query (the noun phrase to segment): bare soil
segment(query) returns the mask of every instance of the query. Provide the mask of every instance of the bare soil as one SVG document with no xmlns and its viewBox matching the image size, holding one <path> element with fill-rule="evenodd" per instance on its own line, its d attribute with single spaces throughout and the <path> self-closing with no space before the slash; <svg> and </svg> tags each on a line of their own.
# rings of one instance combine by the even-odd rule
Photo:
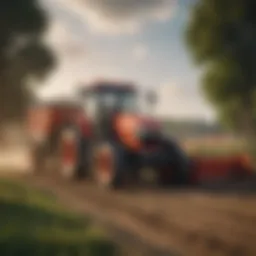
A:
<svg viewBox="0 0 256 256">
<path fill-rule="evenodd" d="M 12 177 L 34 186 L 44 188 L 57 195 L 60 200 L 70 208 L 92 216 L 98 223 L 107 227 L 117 241 L 133 249 L 132 255 L 158 256 L 173 255 L 177 252 L 181 255 L 190 256 L 256 256 L 256 178 L 234 184 L 206 184 L 199 188 L 195 188 L 163 190 L 142 187 L 113 192 L 101 190 L 89 181 L 81 182 L 65 182 L 50 176 L 36 176 L 26 173 L 27 166 L 23 156 L 15 157 L 15 153 L 8 152 L 14 156 L 7 161 L 8 153 L 4 150 L 6 156 L 2 158 L 3 166 L 0 161 L 1 170 L 12 170 Z M 11 176 L 11 172 L 6 171 L 0 175 Z"/>
<path fill-rule="evenodd" d="M 154 255 L 171 255 L 175 252 L 190 256 L 201 256 L 222 255 L 233 256 L 237 255 L 242 256 L 256 255 L 256 192 L 256 181 L 249 181 L 239 184 L 230 184 L 229 187 L 225 184 L 203 188 L 180 190 L 164 190 L 148 189 L 144 188 L 113 192 L 101 190 L 89 182 L 71 183 L 64 182 L 51 177 L 36 177 L 28 176 L 22 178 L 23 181 L 49 190 L 56 194 L 68 207 L 76 209 L 90 215 L 112 227 L 116 227 L 127 232 L 136 238 L 135 240 L 144 242 L 152 248 L 158 248 Z M 122 240 L 119 234 L 118 238 Z"/>
</svg>

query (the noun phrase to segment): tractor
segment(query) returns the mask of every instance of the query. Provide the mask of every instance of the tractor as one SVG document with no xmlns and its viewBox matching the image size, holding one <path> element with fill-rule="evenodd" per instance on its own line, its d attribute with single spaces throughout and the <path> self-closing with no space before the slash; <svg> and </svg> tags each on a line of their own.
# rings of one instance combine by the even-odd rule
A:
<svg viewBox="0 0 256 256">
<path fill-rule="evenodd" d="M 139 94 L 135 85 L 124 82 L 100 81 L 82 88 L 78 94 L 78 100 L 71 103 L 54 101 L 48 104 L 44 103 L 32 106 L 29 111 L 29 125 L 31 161 L 31 166 L 33 173 L 39 173 L 48 169 L 59 174 L 62 178 L 71 179 L 93 179 L 100 187 L 109 188 L 121 188 L 129 181 L 136 181 L 140 179 L 142 170 L 153 170 L 158 184 L 163 186 L 188 184 L 191 175 L 189 166 L 190 160 L 175 140 L 169 138 L 163 134 L 160 123 L 149 115 L 144 113 L 139 106 L 140 100 Z M 156 94 L 149 90 L 145 98 L 149 108 L 157 101 Z"/>
</svg>

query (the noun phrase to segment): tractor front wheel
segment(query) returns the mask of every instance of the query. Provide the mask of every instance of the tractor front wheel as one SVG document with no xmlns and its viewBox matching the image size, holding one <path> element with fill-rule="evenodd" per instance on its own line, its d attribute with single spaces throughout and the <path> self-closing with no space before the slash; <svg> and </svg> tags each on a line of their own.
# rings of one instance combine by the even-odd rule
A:
<svg viewBox="0 0 256 256">
<path fill-rule="evenodd" d="M 93 170 L 95 179 L 99 186 L 103 188 L 116 189 L 121 188 L 124 184 L 125 178 L 125 174 L 124 155 L 121 148 L 113 143 L 103 143 L 95 147 L 93 158 Z"/>
</svg>

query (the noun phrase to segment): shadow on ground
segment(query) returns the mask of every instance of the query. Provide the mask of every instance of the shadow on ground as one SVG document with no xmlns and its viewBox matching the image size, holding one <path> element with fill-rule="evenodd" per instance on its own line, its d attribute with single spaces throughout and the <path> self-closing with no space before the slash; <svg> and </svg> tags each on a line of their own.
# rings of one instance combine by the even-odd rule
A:
<svg viewBox="0 0 256 256">
<path fill-rule="evenodd" d="M 249 195 L 256 196 L 256 175 L 241 180 L 229 181 L 224 180 L 208 182 L 200 183 L 202 184 L 192 185 L 176 186 L 174 185 L 169 187 L 161 188 L 159 186 L 155 186 L 155 184 L 147 183 L 143 183 L 138 186 L 126 189 L 126 193 L 136 193 L 139 191 L 152 191 L 155 193 L 168 193 L 172 194 L 179 193 L 189 193 L 198 192 L 206 194 L 212 194 L 231 195 L 240 196 L 244 195 L 251 196 Z"/>
</svg>

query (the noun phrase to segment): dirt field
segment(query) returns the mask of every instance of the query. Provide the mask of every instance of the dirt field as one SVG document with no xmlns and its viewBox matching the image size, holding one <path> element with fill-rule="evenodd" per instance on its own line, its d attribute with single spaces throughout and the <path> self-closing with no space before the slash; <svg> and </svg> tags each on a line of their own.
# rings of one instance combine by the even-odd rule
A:
<svg viewBox="0 0 256 256">
<path fill-rule="evenodd" d="M 256 255 L 256 181 L 253 180 L 238 184 L 220 184 L 216 186 L 208 185 L 204 188 L 180 190 L 161 191 L 157 189 L 142 188 L 116 192 L 101 191 L 89 182 L 77 183 L 66 183 L 51 177 L 34 177 L 28 174 L 24 175 L 26 166 L 23 158 L 23 172 L 13 176 L 33 186 L 45 188 L 54 193 L 69 207 L 91 215 L 98 221 L 112 229 L 124 230 L 133 240 L 130 245 L 136 247 L 139 240 L 149 248 L 155 248 L 155 252 L 150 249 L 153 255 L 173 255 L 174 251 L 186 256 L 209 256 L 213 255 L 224 256 L 252 256 Z M 118 233 L 114 237 L 121 242 L 129 238 L 123 233 Z M 16 163 L 16 171 L 18 166 L 18 159 L 21 160 L 22 155 L 15 160 L 11 157 L 10 171 L 12 164 Z M 142 255 L 150 255 L 148 252 Z M 161 249 L 163 253 L 159 254 Z"/>
<path fill-rule="evenodd" d="M 137 238 L 157 248 L 170 252 L 176 251 L 182 253 L 181 255 L 193 255 L 197 256 L 204 255 L 255 255 L 256 249 L 255 241 L 256 235 L 256 196 L 253 194 L 247 194 L 243 193 L 237 194 L 224 194 L 217 188 L 214 194 L 213 190 L 207 192 L 198 190 L 176 191 L 155 191 L 146 189 L 118 192 L 119 193 L 101 191 L 91 184 L 86 182 L 78 184 L 68 184 L 52 178 L 42 177 L 33 177 L 22 177 L 23 181 L 39 187 L 46 188 L 55 193 L 67 206 L 92 215 L 97 219 L 106 223 L 112 227 L 117 227 L 132 234 Z"/>
</svg>

